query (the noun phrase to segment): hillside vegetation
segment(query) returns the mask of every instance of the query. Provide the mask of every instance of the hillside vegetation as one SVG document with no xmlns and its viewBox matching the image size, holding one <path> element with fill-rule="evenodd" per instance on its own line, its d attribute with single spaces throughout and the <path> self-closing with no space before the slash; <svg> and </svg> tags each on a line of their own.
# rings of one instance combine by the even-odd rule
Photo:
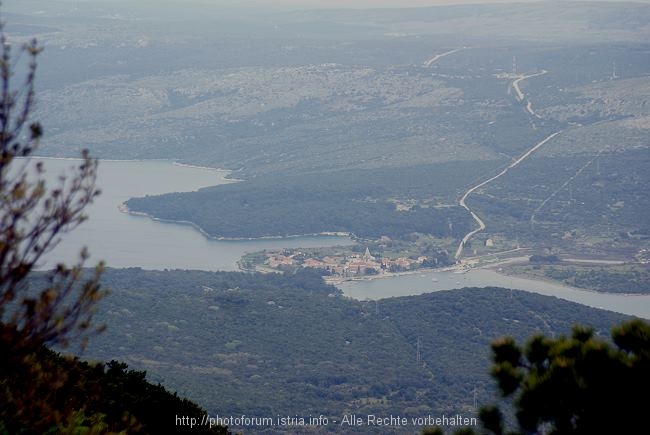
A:
<svg viewBox="0 0 650 435">
<path fill-rule="evenodd" d="M 206 407 L 211 415 L 246 415 L 263 417 L 324 415 L 339 422 L 344 413 L 397 414 L 419 417 L 437 413 L 472 412 L 475 387 L 479 404 L 487 402 L 495 391 L 488 375 L 490 341 L 505 334 L 521 339 L 536 331 L 549 335 L 568 333 L 575 322 L 590 325 L 603 335 L 624 316 L 529 293 L 492 288 L 446 291 L 417 296 L 365 302 L 343 298 L 333 286 L 325 285 L 317 274 L 302 270 L 294 275 L 227 273 L 189 271 L 149 272 L 138 269 L 108 270 L 103 280 L 113 291 L 104 301 L 100 313 L 109 329 L 91 343 L 88 354 L 100 359 L 118 358 L 138 369 L 146 369 L 150 378 Z"/>
<path fill-rule="evenodd" d="M 455 162 L 436 165 L 421 165 L 397 171 L 387 169 L 353 170 L 294 176 L 265 176 L 242 182 L 202 189 L 196 192 L 170 194 L 130 199 L 126 204 L 131 211 L 147 213 L 161 219 L 193 222 L 214 237 L 250 237 L 312 234 L 324 232 L 347 232 L 363 238 L 376 239 L 384 235 L 393 238 L 404 239 L 414 232 L 444 237 L 460 238 L 472 226 L 471 217 L 454 203 L 459 182 L 469 184 L 478 174 L 486 172 L 495 166 L 495 162 Z M 417 205 L 406 210 L 398 210 L 395 202 L 415 200 Z"/>
</svg>

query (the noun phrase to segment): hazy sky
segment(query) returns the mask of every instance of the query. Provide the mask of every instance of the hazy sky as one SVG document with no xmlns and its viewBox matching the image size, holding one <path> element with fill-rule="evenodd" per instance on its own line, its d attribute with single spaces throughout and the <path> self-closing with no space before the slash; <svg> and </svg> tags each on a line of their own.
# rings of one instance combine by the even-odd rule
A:
<svg viewBox="0 0 650 435">
<path fill-rule="evenodd" d="M 457 4 L 502 3 L 527 3 L 554 0 L 154 0 L 17 0 L 1 0 L 5 10 L 11 10 L 13 6 L 20 5 L 22 9 L 27 7 L 48 4 L 52 6 L 58 4 L 64 6 L 77 6 L 85 4 L 92 4 L 111 5 L 120 8 L 127 8 L 134 5 L 144 6 L 168 4 L 182 5 L 186 4 L 197 4 L 215 6 L 223 6 L 258 7 L 262 9 L 270 9 L 278 7 L 296 9 L 331 8 L 362 8 L 385 7 L 399 8 Z M 646 3 L 650 0 L 632 0 L 637 2 Z M 599 1 L 630 1 L 628 0 L 595 0 Z"/>
<path fill-rule="evenodd" d="M 273 6 L 292 7 L 297 9 L 310 8 L 339 8 L 343 7 L 348 8 L 396 7 L 394 8 L 407 7 L 430 6 L 446 4 L 458 4 L 514 2 L 521 2 L 540 1 L 538 0 L 193 0 L 195 1 L 210 4 L 249 5 L 273 7 Z"/>
<path fill-rule="evenodd" d="M 274 6 L 293 7 L 297 9 L 308 8 L 330 8 L 334 7 L 338 8 L 342 7 L 353 8 L 390 7 L 398 8 L 403 7 L 433 6 L 437 5 L 460 4 L 499 3 L 525 3 L 545 1 L 550 0 L 184 0 L 209 4 L 247 5 L 264 6 L 272 7 Z M 579 1 L 619 1 L 646 2 L 649 0 L 576 0 Z M 170 0 L 175 2 L 180 0 Z"/>
<path fill-rule="evenodd" d="M 520 3 L 545 0 L 156 0 L 161 4 L 168 3 L 177 4 L 190 3 L 217 6 L 221 5 L 236 6 L 252 6 L 265 8 L 288 7 L 295 9 L 330 8 L 358 8 L 391 7 L 397 8 L 406 7 L 431 6 L 449 4 L 466 4 L 516 2 Z M 9 8 L 17 3 L 25 5 L 31 4 L 48 3 L 54 4 L 58 3 L 72 6 L 91 3 L 110 4 L 123 6 L 142 4 L 151 4 L 152 0 L 33 0 L 3 0 L 2 3 Z"/>
<path fill-rule="evenodd" d="M 42 12 L 56 13 L 82 9 L 86 6 L 92 5 L 107 11 L 120 14 L 141 13 L 146 10 L 157 11 L 160 15 L 179 8 L 195 12 L 200 9 L 214 11 L 222 7 L 231 10 L 263 11 L 344 8 L 399 8 L 459 4 L 516 3 L 553 2 L 561 4 L 560 0 L 0 0 L 2 5 L 0 11 L 26 13 Z M 597 1 L 620 2 L 630 0 L 573 0 L 577 1 Z M 650 0 L 632 0 L 638 3 L 648 3 Z"/>
</svg>

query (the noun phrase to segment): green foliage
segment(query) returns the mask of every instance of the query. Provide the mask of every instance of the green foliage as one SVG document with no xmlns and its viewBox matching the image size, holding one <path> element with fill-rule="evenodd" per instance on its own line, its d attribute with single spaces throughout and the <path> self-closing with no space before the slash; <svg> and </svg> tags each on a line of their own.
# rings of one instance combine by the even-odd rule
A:
<svg viewBox="0 0 650 435">
<path fill-rule="evenodd" d="M 560 261 L 560 258 L 556 255 L 546 255 L 534 254 L 536 255 L 531 255 L 529 258 L 529 262 L 532 263 L 556 263 Z"/>
<path fill-rule="evenodd" d="M 488 185 L 484 192 L 471 196 L 469 202 L 487 222 L 491 232 L 500 233 L 540 247 L 554 246 L 573 252 L 577 250 L 599 256 L 604 252 L 636 252 L 645 245 L 639 235 L 647 225 L 647 211 L 650 207 L 650 196 L 644 194 L 650 178 L 647 168 L 650 163 L 650 152 L 646 146 L 619 152 L 603 152 L 595 161 L 593 153 L 550 157 L 539 155 L 528 159 L 509 173 L 507 178 L 496 180 Z M 621 139 L 613 137 L 611 144 Z M 562 187 L 570 179 L 570 184 Z M 581 168 L 585 169 L 576 175 Z"/>
<path fill-rule="evenodd" d="M 475 386 L 479 405 L 495 395 L 488 373 L 490 341 L 505 334 L 521 340 L 538 330 L 550 334 L 567 333 L 576 321 L 590 325 L 603 332 L 625 317 L 536 294 L 493 288 L 456 290 L 366 302 L 343 298 L 335 287 L 327 285 L 313 271 L 279 274 L 253 274 L 232 272 L 108 270 L 101 281 L 111 288 L 111 295 L 101 302 L 99 314 L 109 329 L 91 341 L 87 351 L 93 358 L 124 360 L 153 379 L 201 404 L 213 415 L 321 415 L 339 419 L 344 413 L 397 414 L 412 417 L 455 412 L 473 414 L 473 394 Z M 416 358 L 418 337 L 420 342 L 420 367 Z"/>
<path fill-rule="evenodd" d="M 10 433 L 74 433 L 80 428 L 87 428 L 89 433 L 104 432 L 104 420 L 99 416 L 90 416 L 83 413 L 83 397 L 71 398 L 59 393 L 61 385 L 77 382 L 78 370 L 63 371 L 43 346 L 45 344 L 66 346 L 74 339 L 81 338 L 82 347 L 89 335 L 102 329 L 91 324 L 96 303 L 106 294 L 98 283 L 103 267 L 100 263 L 93 272 L 82 277 L 82 268 L 88 254 L 82 250 L 79 262 L 71 267 L 59 263 L 37 290 L 28 288 L 28 279 L 41 258 L 58 243 L 60 236 L 73 229 L 85 220 L 84 210 L 98 193 L 95 187 L 97 163 L 84 152 L 82 161 L 67 179 L 63 175 L 57 188 L 47 190 L 43 176 L 44 168 L 40 161 L 32 170 L 29 163 L 18 158 L 30 157 L 38 147 L 42 132 L 41 124 L 29 120 L 35 101 L 36 58 L 41 50 L 35 40 L 24 46 L 21 52 L 29 58 L 24 82 L 18 86 L 13 85 L 13 74 L 17 67 L 3 28 L 0 23 L 0 350 L 0 429 Z M 87 392 L 91 397 L 95 391 L 90 385 Z"/>
<path fill-rule="evenodd" d="M 97 164 L 84 150 L 81 162 L 50 191 L 45 187 L 43 162 L 36 163 L 33 169 L 30 163 L 19 158 L 30 157 L 38 147 L 42 132 L 41 124 L 29 121 L 35 100 L 34 84 L 36 69 L 36 57 L 41 49 L 34 40 L 22 48 L 29 60 L 25 82 L 15 89 L 12 83 L 15 66 L 11 54 L 11 49 L 0 23 L 0 434 L 92 434 L 119 433 L 148 434 L 168 432 L 176 424 L 170 416 L 201 417 L 205 412 L 196 405 L 147 382 L 144 372 L 127 371 L 127 366 L 113 361 L 107 367 L 56 354 L 45 345 L 67 346 L 79 338 L 82 349 L 90 335 L 103 329 L 93 324 L 94 309 L 107 292 L 98 283 L 104 267 L 101 263 L 92 271 L 83 271 L 83 265 L 89 254 L 83 249 L 79 262 L 71 267 L 61 264 L 47 274 L 35 274 L 34 269 L 45 254 L 49 253 L 63 236 L 85 220 L 84 210 L 99 192 L 95 187 Z M 203 426 L 191 432 L 226 434 L 226 429 Z M 181 426 L 174 433 L 190 432 L 189 427 Z"/>
<path fill-rule="evenodd" d="M 458 162 L 444 164 L 403 168 L 399 171 L 376 170 L 343 171 L 314 175 L 290 176 L 265 176 L 242 182 L 202 189 L 196 192 L 176 193 L 130 199 L 127 203 L 129 209 L 150 214 L 158 218 L 175 221 L 191 221 L 213 236 L 230 237 L 251 237 L 314 234 L 324 232 L 348 232 L 362 238 L 376 239 L 383 236 L 404 240 L 413 233 L 431 234 L 440 237 L 460 238 L 472 228 L 473 222 L 470 215 L 457 205 L 440 208 L 433 207 L 439 201 L 455 204 L 459 187 L 471 182 L 477 172 L 485 172 L 493 166 L 493 162 Z M 428 207 L 417 206 L 405 211 L 397 211 L 393 198 L 402 198 L 434 201 Z"/>
<path fill-rule="evenodd" d="M 46 343 L 66 346 L 74 337 L 84 339 L 97 330 L 91 323 L 94 305 L 106 294 L 99 284 L 102 265 L 83 279 L 81 270 L 88 253 L 82 252 L 78 263 L 70 268 L 61 263 L 48 276 L 39 291 L 28 289 L 27 281 L 38 261 L 57 244 L 60 236 L 71 230 L 85 220 L 83 211 L 98 193 L 95 187 L 97 163 L 84 152 L 82 161 L 67 181 L 63 176 L 58 187 L 49 191 L 45 186 L 42 163 L 37 163 L 31 174 L 29 164 L 17 158 L 31 156 L 38 147 L 42 132 L 41 124 L 29 120 L 35 101 L 34 83 L 36 70 L 36 58 L 41 49 L 35 40 L 24 46 L 21 52 L 29 57 L 25 82 L 15 88 L 12 78 L 16 66 L 2 24 L 0 24 L 0 297 L 0 404 L 0 427 L 7 433 L 46 433 L 54 428 L 64 432 L 87 422 L 78 402 L 56 394 L 59 385 L 74 380 L 75 374 L 59 370 L 42 346 Z M 103 423 L 100 418 L 89 424 L 89 430 L 101 430 Z"/>
<path fill-rule="evenodd" d="M 156 434 L 170 432 L 179 433 L 228 434 L 224 427 L 197 426 L 193 427 L 176 425 L 175 416 L 185 416 L 200 419 L 206 412 L 193 403 L 169 392 L 160 385 L 154 385 L 146 381 L 145 372 L 129 370 L 126 364 L 113 361 L 105 365 L 89 363 L 73 357 L 64 357 L 42 346 L 27 345 L 17 333 L 14 341 L 6 341 L 13 334 L 4 327 L 0 349 L 0 395 L 2 402 L 0 409 L 0 433 L 22 434 L 37 433 L 104 434 L 108 433 L 135 434 Z"/>
<path fill-rule="evenodd" d="M 646 410 L 646 402 L 640 398 L 650 387 L 650 324 L 635 318 L 612 329 L 612 343 L 595 337 L 592 328 L 574 327 L 572 335 L 553 338 L 535 334 L 523 347 L 510 338 L 497 340 L 492 345 L 494 363 L 492 373 L 504 397 L 513 398 L 520 433 L 571 434 L 618 433 L 641 433 L 645 425 L 641 419 Z M 483 409 L 481 416 L 485 428 L 496 434 L 503 434 L 503 422 L 497 407 Z"/>
<path fill-rule="evenodd" d="M 514 265 L 507 267 L 508 272 L 516 275 L 520 274 L 534 278 L 553 279 L 571 286 L 602 292 L 611 293 L 646 294 L 650 292 L 650 264 L 630 263 L 619 265 L 583 265 L 567 262 L 550 265 L 538 264 L 533 266 L 523 265 Z"/>
</svg>

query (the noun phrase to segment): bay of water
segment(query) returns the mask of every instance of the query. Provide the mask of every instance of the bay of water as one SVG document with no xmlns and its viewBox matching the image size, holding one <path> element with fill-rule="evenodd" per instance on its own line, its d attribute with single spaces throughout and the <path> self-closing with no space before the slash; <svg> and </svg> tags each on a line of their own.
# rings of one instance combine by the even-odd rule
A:
<svg viewBox="0 0 650 435">
<path fill-rule="evenodd" d="M 215 240 L 206 237 L 195 228 L 189 225 L 159 222 L 144 216 L 137 216 L 119 212 L 118 205 L 133 197 L 166 193 L 193 191 L 203 187 L 229 183 L 226 179 L 227 171 L 178 165 L 168 161 L 149 161 L 101 161 L 99 165 L 97 184 L 102 193 L 88 209 L 89 219 L 72 232 L 65 235 L 62 241 L 39 266 L 40 270 L 50 268 L 60 261 L 70 263 L 77 259 L 82 246 L 86 246 L 91 254 L 88 265 L 93 265 L 100 260 L 104 260 L 109 268 L 140 267 L 144 269 L 196 269 L 212 271 L 223 270 L 237 270 L 237 262 L 244 253 L 288 247 L 310 247 L 344 245 L 353 243 L 349 238 L 332 236 L 312 236 L 234 241 Z M 52 186 L 61 173 L 68 173 L 78 161 L 63 159 L 37 159 L 44 161 L 48 181 Z"/>
<path fill-rule="evenodd" d="M 137 267 L 155 270 L 170 269 L 237 270 L 237 261 L 247 252 L 294 247 L 310 247 L 348 245 L 353 242 L 348 238 L 332 236 L 310 236 L 286 238 L 227 241 L 207 238 L 192 226 L 156 221 L 147 217 L 126 214 L 119 211 L 118 206 L 131 197 L 176 192 L 193 191 L 203 187 L 228 183 L 226 171 L 178 165 L 168 161 L 100 161 L 97 185 L 103 192 L 88 209 L 89 220 L 70 233 L 66 234 L 63 240 L 38 267 L 42 269 L 50 268 L 60 261 L 73 262 L 84 245 L 92 254 L 88 266 L 102 259 L 110 268 Z M 347 296 L 362 300 L 411 295 L 465 287 L 482 287 L 491 286 L 518 289 L 556 297 L 586 305 L 650 319 L 650 296 L 640 296 L 597 293 L 540 281 L 505 276 L 490 270 L 476 269 L 462 274 L 451 272 L 430 272 L 370 280 L 344 282 L 338 286 Z M 44 161 L 49 182 L 54 183 L 60 174 L 68 172 L 78 161 L 59 159 L 38 159 Z"/>
<path fill-rule="evenodd" d="M 414 295 L 437 291 L 456 289 L 464 287 L 499 287 L 517 289 L 555 297 L 589 306 L 650 319 L 650 295 L 629 295 L 594 292 L 542 281 L 502 275 L 493 270 L 483 269 L 474 269 L 464 273 L 456 273 L 451 271 L 437 272 L 429 272 L 418 274 L 408 274 L 371 280 L 348 281 L 337 285 L 346 295 L 361 300 L 367 299 L 374 300 L 388 297 Z"/>
</svg>

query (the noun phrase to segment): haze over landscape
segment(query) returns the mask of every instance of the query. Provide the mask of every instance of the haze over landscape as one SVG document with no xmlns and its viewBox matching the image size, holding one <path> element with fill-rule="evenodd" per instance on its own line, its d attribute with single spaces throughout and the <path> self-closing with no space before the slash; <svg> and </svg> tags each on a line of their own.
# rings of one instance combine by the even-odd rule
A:
<svg viewBox="0 0 650 435">
<path fill-rule="evenodd" d="M 650 318 L 650 6 L 647 1 L 297 1 L 193 1 L 3 0 L 0 13 L 8 41 L 15 49 L 35 38 L 44 50 L 38 54 L 32 118 L 41 122 L 44 134 L 35 153 L 44 161 L 49 186 L 86 150 L 99 161 L 97 187 L 104 191 L 87 210 L 89 218 L 35 265 L 29 288 L 43 284 L 47 271 L 62 261 L 73 262 L 84 245 L 90 250 L 90 262 L 108 261 L 100 282 L 111 293 L 98 301 L 94 320 L 108 328 L 90 339 L 81 357 L 96 361 L 122 361 L 152 382 L 195 402 L 188 415 L 206 415 L 203 426 L 228 426 L 234 433 L 376 433 L 380 418 L 399 416 L 409 421 L 387 419 L 389 433 L 419 433 L 431 425 L 450 433 L 464 425 L 479 431 L 479 408 L 497 400 L 504 386 L 490 378 L 490 364 L 505 363 L 489 347 L 498 337 L 511 336 L 519 343 L 536 333 L 553 339 L 571 334 L 576 323 L 593 329 L 593 338 L 612 343 L 609 330 L 624 321 Z M 161 427 L 187 431 L 177 407 L 152 427 L 147 413 L 125 404 L 142 433 L 157 433 Z M 29 63 L 19 57 L 12 72 L 17 79 L 29 73 Z M 0 432 L 28 427 L 0 417 Z M 109 406 L 98 410 L 111 428 L 116 414 Z M 504 423 L 522 431 L 523 421 L 511 416 Z M 647 385 L 647 373 L 634 381 L 639 389 Z M 574 344 L 588 338 L 575 330 Z M 78 421 L 93 421 L 87 409 Z M 534 428 L 544 434 L 545 422 Z"/>
</svg>

